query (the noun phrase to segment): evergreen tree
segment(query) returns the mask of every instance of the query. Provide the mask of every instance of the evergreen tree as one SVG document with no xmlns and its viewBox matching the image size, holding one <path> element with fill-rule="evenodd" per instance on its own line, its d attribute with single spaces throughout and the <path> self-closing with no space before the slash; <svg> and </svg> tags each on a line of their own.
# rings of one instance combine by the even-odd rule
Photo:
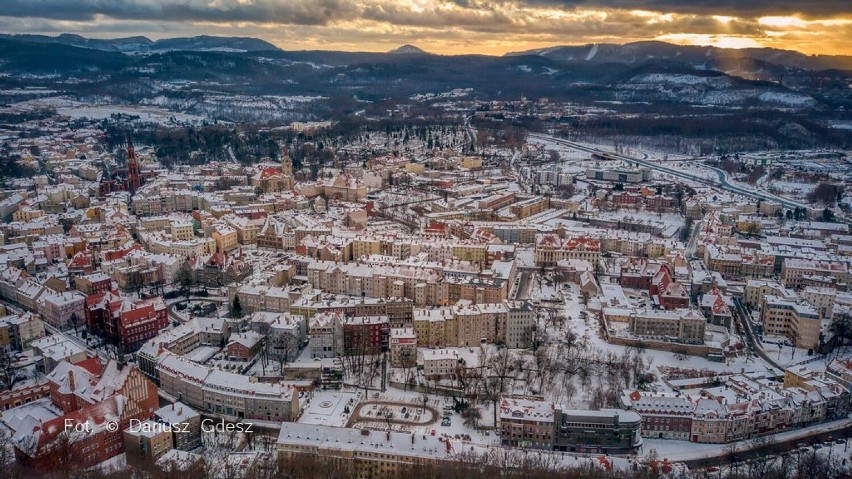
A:
<svg viewBox="0 0 852 479">
<path fill-rule="evenodd" d="M 235 296 L 232 303 L 231 312 L 231 318 L 240 318 L 243 316 L 243 312 L 241 304 L 238 296 Z"/>
</svg>

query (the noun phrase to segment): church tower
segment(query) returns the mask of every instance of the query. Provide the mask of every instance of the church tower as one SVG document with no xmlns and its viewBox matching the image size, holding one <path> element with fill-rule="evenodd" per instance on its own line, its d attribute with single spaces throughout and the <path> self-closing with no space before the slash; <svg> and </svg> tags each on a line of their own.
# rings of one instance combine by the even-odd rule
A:
<svg viewBox="0 0 852 479">
<path fill-rule="evenodd" d="M 139 168 L 135 155 L 134 147 L 131 140 L 128 139 L 128 156 L 127 160 L 128 172 L 128 188 L 132 195 L 138 190 L 141 185 L 141 180 Z"/>
<path fill-rule="evenodd" d="M 281 158 L 281 167 L 282 175 L 287 176 L 293 176 L 293 166 L 291 158 L 289 156 L 289 152 L 285 147 L 283 154 Z"/>
</svg>

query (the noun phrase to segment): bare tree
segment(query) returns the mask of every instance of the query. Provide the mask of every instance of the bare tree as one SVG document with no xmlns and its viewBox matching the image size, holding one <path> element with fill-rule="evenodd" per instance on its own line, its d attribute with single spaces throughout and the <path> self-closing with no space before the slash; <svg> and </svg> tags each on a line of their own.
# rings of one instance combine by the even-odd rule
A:
<svg viewBox="0 0 852 479">
<path fill-rule="evenodd" d="M 0 386 L 7 390 L 11 390 L 16 378 L 16 373 L 14 365 L 14 361 L 11 353 L 7 348 L 2 348 L 0 351 Z"/>
<path fill-rule="evenodd" d="M 492 403 L 493 409 L 493 419 L 495 426 L 497 423 L 497 406 L 506 390 L 513 372 L 513 368 L 515 363 L 513 354 L 509 350 L 504 348 L 497 351 L 494 355 L 484 354 L 481 360 L 481 366 L 483 370 L 481 386 L 483 394 L 483 399 Z"/>
<path fill-rule="evenodd" d="M 761 478 L 766 476 L 775 462 L 776 458 L 767 451 L 762 451 L 772 447 L 776 442 L 772 436 L 761 436 L 750 440 L 749 449 L 758 451 L 758 454 L 753 454 L 751 459 L 747 466 L 746 472 L 750 477 Z"/>
</svg>

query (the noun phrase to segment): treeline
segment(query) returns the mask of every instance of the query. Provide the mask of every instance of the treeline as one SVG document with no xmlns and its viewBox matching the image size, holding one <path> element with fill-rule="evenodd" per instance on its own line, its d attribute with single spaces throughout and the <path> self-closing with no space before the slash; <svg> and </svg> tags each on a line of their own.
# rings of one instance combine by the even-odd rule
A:
<svg viewBox="0 0 852 479">
<path fill-rule="evenodd" d="M 237 161 L 246 165 L 255 163 L 263 158 L 279 159 L 285 147 L 293 161 L 295 171 L 307 165 L 315 172 L 320 168 L 330 165 L 332 160 L 339 155 L 338 149 L 348 145 L 363 143 L 370 137 L 378 133 L 385 134 L 390 142 L 386 145 L 389 151 L 398 150 L 411 140 L 418 139 L 431 148 L 458 146 L 444 142 L 447 135 L 452 134 L 460 138 L 465 136 L 461 118 L 457 115 L 434 118 L 389 117 L 377 121 L 354 117 L 347 118 L 324 128 L 318 128 L 310 132 L 299 132 L 271 127 L 263 124 L 231 125 L 211 125 L 175 128 L 161 127 L 131 127 L 126 124 L 106 121 L 101 125 L 105 133 L 104 143 L 111 150 L 124 148 L 129 137 L 138 145 L 148 145 L 153 147 L 159 160 L 166 166 L 178 164 L 202 164 L 214 161 Z M 524 135 L 518 134 L 518 140 L 522 141 Z M 350 158 L 344 153 L 344 162 Z"/>
<path fill-rule="evenodd" d="M 178 164 L 203 164 L 213 161 L 237 161 L 244 164 L 252 164 L 265 157 L 277 159 L 282 151 L 279 142 L 292 141 L 292 132 L 261 129 L 256 127 L 238 127 L 219 125 L 196 127 L 168 128 L 164 127 L 131 129 L 115 124 L 110 124 L 105 127 L 105 141 L 110 149 L 126 147 L 127 138 L 131 138 L 135 144 L 149 145 L 153 147 L 160 162 L 167 166 Z"/>
<path fill-rule="evenodd" d="M 807 195 L 808 200 L 814 203 L 821 203 L 826 205 L 833 206 L 844 197 L 845 191 L 845 185 L 832 183 L 821 182 L 816 188 Z"/>
<path fill-rule="evenodd" d="M 852 133 L 826 127 L 803 117 L 788 115 L 777 112 L 752 112 L 754 113 L 706 116 L 659 116 L 621 117 L 613 115 L 582 118 L 576 117 L 564 120 L 560 125 L 567 126 L 569 130 L 588 137 L 610 138 L 614 136 L 660 138 L 669 138 L 674 151 L 682 151 L 691 143 L 698 141 L 706 145 L 702 154 L 717 153 L 729 153 L 762 149 L 796 149 L 816 147 L 852 148 Z"/>
<path fill-rule="evenodd" d="M 9 143 L 5 142 L 0 148 L 0 184 L 4 184 L 10 178 L 24 178 L 31 177 L 39 172 L 39 168 L 37 164 L 25 164 L 22 160 L 20 154 L 14 153 Z M 37 154 L 37 151 L 33 151 L 33 154 Z"/>
</svg>

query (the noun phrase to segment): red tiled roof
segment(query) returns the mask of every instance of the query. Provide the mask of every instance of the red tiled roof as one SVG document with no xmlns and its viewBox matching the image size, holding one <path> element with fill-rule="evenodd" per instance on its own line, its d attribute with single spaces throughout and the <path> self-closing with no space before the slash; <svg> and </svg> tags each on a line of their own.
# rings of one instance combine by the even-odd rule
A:
<svg viewBox="0 0 852 479">
<path fill-rule="evenodd" d="M 124 396 L 116 395 L 99 403 L 87 405 L 82 408 L 62 416 L 57 417 L 34 428 L 32 436 L 23 439 L 27 442 L 18 444 L 20 449 L 33 457 L 38 456 L 40 451 L 44 449 L 52 443 L 66 431 L 66 421 L 70 421 L 74 424 L 88 423 L 92 433 L 98 432 L 107 421 L 118 420 L 123 414 L 126 403 Z M 69 436 L 70 440 L 74 441 L 75 437 Z"/>
<path fill-rule="evenodd" d="M 281 170 L 277 168 L 269 167 L 265 168 L 263 168 L 260 173 L 260 178 L 261 180 L 269 178 L 281 174 Z"/>
<path fill-rule="evenodd" d="M 95 376 L 100 377 L 103 371 L 103 365 L 98 357 L 93 357 L 82 361 L 75 364 L 77 366 L 82 368 L 86 370 Z"/>
<path fill-rule="evenodd" d="M 156 311 L 152 305 L 148 305 L 125 311 L 121 313 L 120 318 L 122 325 L 127 326 L 142 320 L 156 317 Z"/>
</svg>

